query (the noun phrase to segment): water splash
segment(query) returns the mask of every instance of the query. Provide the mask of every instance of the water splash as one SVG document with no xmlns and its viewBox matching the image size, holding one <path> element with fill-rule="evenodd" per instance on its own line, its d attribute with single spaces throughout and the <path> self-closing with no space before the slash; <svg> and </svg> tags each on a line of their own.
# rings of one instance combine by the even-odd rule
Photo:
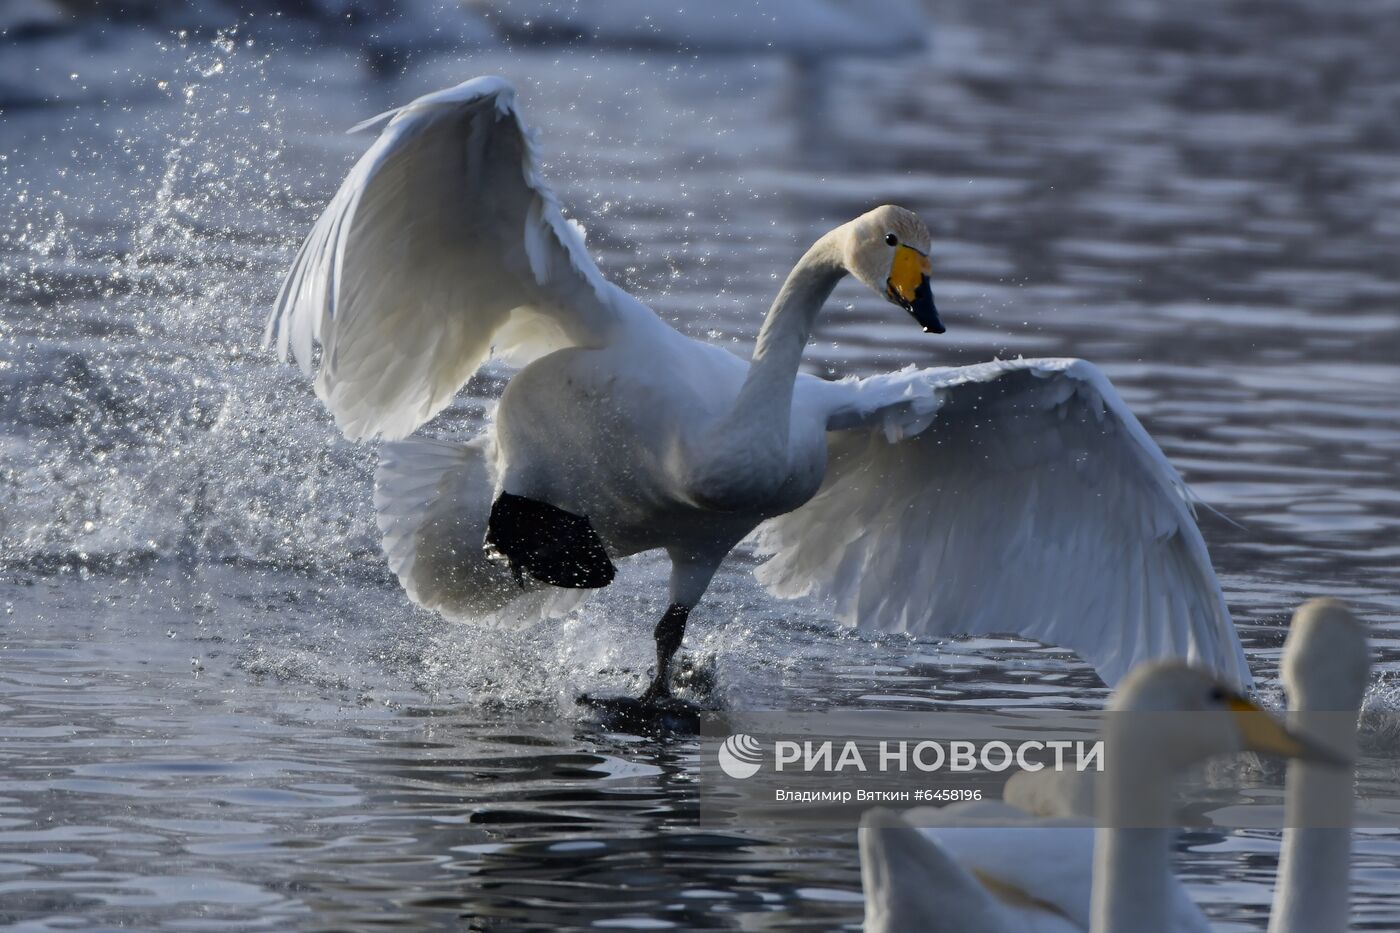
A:
<svg viewBox="0 0 1400 933">
<path fill-rule="evenodd" d="M 133 101 L 120 108 L 121 154 L 90 151 L 56 175 L 66 184 L 44 191 L 36 179 L 21 183 L 23 222 L 5 245 L 4 270 L 16 290 L 44 300 L 42 310 L 8 325 L 25 346 L 3 367 L 6 491 L 0 535 L 0 560 L 14 565 L 110 567 L 170 558 L 337 567 L 378 554 L 367 498 L 373 452 L 336 444 L 310 394 L 256 353 L 261 319 L 306 207 L 284 179 L 285 115 L 269 72 L 272 57 L 231 28 L 203 41 L 180 35 L 150 43 L 153 102 Z M 76 141 L 84 138 L 81 112 L 65 122 Z"/>
</svg>

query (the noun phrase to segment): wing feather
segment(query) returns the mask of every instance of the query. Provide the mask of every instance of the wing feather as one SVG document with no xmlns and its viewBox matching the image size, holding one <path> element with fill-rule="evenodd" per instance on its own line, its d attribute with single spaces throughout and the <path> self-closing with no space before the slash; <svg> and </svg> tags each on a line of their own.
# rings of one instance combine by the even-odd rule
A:
<svg viewBox="0 0 1400 933">
<path fill-rule="evenodd" d="M 1074 649 L 1111 685 L 1141 660 L 1172 655 L 1204 664 L 1241 687 L 1252 680 L 1199 529 L 1187 487 L 1100 371 L 1081 360 L 1025 360 L 901 373 L 835 384 L 804 379 L 800 391 L 828 414 L 829 467 L 822 487 L 811 502 L 760 527 L 757 547 L 767 557 L 758 578 L 778 595 L 793 597 L 816 592 L 832 599 L 843 619 L 858 626 L 926 635 L 1015 634 Z"/>
<path fill-rule="evenodd" d="M 532 138 L 514 110 L 514 89 L 503 78 L 483 77 L 428 95 L 357 125 L 357 130 L 385 124 L 379 137 L 354 167 L 301 246 L 279 292 L 264 340 L 283 359 L 293 358 L 308 375 L 317 368 L 313 345 L 322 345 L 315 386 L 346 436 L 402 438 L 442 409 L 485 359 L 503 334 L 517 364 L 562 345 L 600 346 L 647 309 L 607 282 L 588 255 L 577 227 L 565 221 L 556 198 L 537 173 Z"/>
</svg>

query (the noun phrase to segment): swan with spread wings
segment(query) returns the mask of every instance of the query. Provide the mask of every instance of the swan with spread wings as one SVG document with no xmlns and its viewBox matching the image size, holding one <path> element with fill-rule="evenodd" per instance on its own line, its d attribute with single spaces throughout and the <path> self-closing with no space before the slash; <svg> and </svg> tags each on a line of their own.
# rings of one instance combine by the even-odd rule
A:
<svg viewBox="0 0 1400 933">
<path fill-rule="evenodd" d="M 881 206 L 823 235 L 793 267 L 766 316 L 750 360 L 682 334 L 602 275 L 537 171 L 531 135 L 518 118 L 513 87 L 502 78 L 484 77 L 426 96 L 359 126 L 385 125 L 307 236 L 284 282 L 266 331 L 268 343 L 300 364 L 346 437 L 387 439 L 376 480 L 376 506 L 388 561 L 413 600 L 454 617 L 489 617 L 507 606 L 554 604 L 613 581 L 616 558 L 662 548 L 672 561 L 668 605 L 655 630 L 657 665 L 643 700 L 660 703 L 671 697 L 671 666 L 690 615 L 726 554 L 756 531 L 760 581 L 781 597 L 820 594 L 854 625 L 924 635 L 1008 633 L 1075 649 L 1111 684 L 1144 658 L 1179 656 L 1211 668 L 1239 687 L 1251 678 L 1183 482 L 1098 368 L 1079 360 L 1021 360 L 828 381 L 798 371 L 815 319 L 838 282 L 849 275 L 871 288 L 929 334 L 945 332 L 931 294 L 930 233 L 916 215 L 899 207 Z M 492 353 L 516 365 L 488 428 L 466 443 L 404 438 L 439 412 Z"/>
</svg>

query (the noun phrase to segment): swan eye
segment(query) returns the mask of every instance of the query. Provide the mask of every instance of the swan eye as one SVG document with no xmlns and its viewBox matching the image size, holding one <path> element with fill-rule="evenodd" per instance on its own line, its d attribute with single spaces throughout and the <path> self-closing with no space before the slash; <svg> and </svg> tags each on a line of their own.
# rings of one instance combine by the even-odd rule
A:
<svg viewBox="0 0 1400 933">
<path fill-rule="evenodd" d="M 885 234 L 885 242 L 890 246 L 897 246 L 899 242 L 898 238 L 893 232 Z"/>
<path fill-rule="evenodd" d="M 1224 703 L 1227 699 L 1227 695 L 1225 690 L 1218 686 L 1210 689 L 1209 698 L 1213 703 Z"/>
</svg>

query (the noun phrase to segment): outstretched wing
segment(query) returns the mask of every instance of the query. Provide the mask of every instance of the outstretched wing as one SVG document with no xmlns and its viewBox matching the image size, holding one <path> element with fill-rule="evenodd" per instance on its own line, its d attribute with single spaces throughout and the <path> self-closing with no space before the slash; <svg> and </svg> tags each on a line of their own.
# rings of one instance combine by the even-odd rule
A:
<svg viewBox="0 0 1400 933">
<path fill-rule="evenodd" d="M 266 340 L 284 361 L 292 355 L 309 376 L 313 367 L 313 342 L 323 346 L 315 388 L 348 438 L 403 437 L 441 410 L 494 348 L 526 359 L 563 345 L 601 345 L 630 317 L 651 313 L 605 279 L 587 254 L 577 227 L 563 218 L 555 197 L 536 173 L 531 137 L 514 112 L 514 88 L 501 77 L 483 77 L 421 98 L 355 127 L 359 130 L 388 120 L 380 136 L 357 163 L 304 242 L 284 282 L 267 327 Z"/>
<path fill-rule="evenodd" d="M 845 619 L 860 626 L 927 635 L 1011 633 L 1074 649 L 1111 685 L 1140 661 L 1168 655 L 1203 664 L 1239 686 L 1251 684 L 1250 673 L 1194 515 L 1187 487 L 1100 371 L 1081 360 L 1025 360 L 899 373 L 837 384 L 803 379 L 800 392 L 828 413 L 830 460 L 823 486 L 809 503 L 760 527 L 759 551 L 769 556 L 757 575 L 777 595 L 792 597 L 818 592 L 832 598 Z"/>
</svg>

